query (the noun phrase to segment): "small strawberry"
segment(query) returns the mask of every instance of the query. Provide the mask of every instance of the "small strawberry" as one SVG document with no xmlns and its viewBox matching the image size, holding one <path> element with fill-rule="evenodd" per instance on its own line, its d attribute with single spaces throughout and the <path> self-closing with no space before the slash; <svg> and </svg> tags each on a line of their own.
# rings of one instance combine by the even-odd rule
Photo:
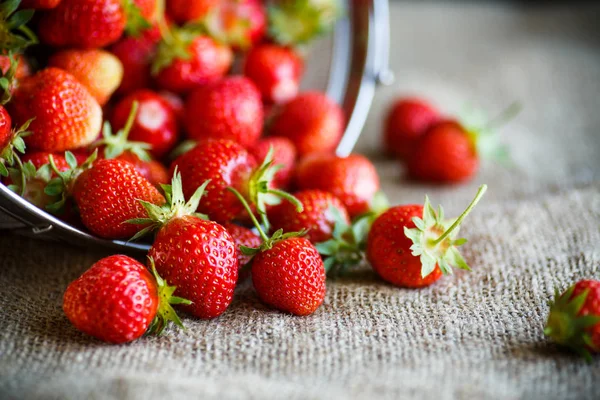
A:
<svg viewBox="0 0 600 400">
<path fill-rule="evenodd" d="M 432 106 L 425 101 L 418 98 L 400 98 L 394 102 L 388 112 L 385 124 L 383 140 L 383 144 L 385 152 L 403 159 L 408 159 L 414 150 L 417 139 L 425 133 L 432 125 L 440 120 L 439 112 Z"/>
<path fill-rule="evenodd" d="M 30 135 L 29 126 L 31 121 L 27 121 L 18 129 L 11 129 L 12 122 L 10 116 L 4 107 L 0 104 L 0 177 L 9 177 L 9 169 L 13 169 L 21 175 L 18 180 L 20 185 L 23 186 L 25 177 L 22 173 L 23 165 L 18 153 L 25 154 L 25 143 L 24 138 Z"/>
<path fill-rule="evenodd" d="M 43 70 L 30 77 L 22 79 L 17 90 L 13 93 L 13 99 L 10 104 L 11 115 L 17 124 L 22 124 L 33 118 L 29 128 L 32 134 L 26 138 L 26 145 L 33 150 L 53 152 L 61 152 L 66 150 L 89 145 L 97 136 L 102 124 L 102 111 L 98 103 L 90 94 L 87 89 L 70 74 L 60 69 L 51 67 Z"/>
<path fill-rule="evenodd" d="M 289 185 L 293 176 L 294 167 L 296 162 L 296 150 L 294 145 L 289 139 L 282 137 L 266 137 L 259 140 L 247 149 L 257 160 L 264 160 L 272 147 L 273 157 L 273 164 L 277 165 L 282 167 L 276 173 L 272 182 L 273 187 L 286 189 Z"/>
<path fill-rule="evenodd" d="M 295 204 L 285 201 L 270 208 L 267 213 L 270 222 L 274 231 L 281 229 L 285 232 L 307 231 L 305 238 L 314 244 L 322 242 L 331 239 L 336 221 L 336 215 L 330 208 L 336 208 L 338 213 L 346 224 L 350 223 L 348 214 L 343 204 L 334 196 L 328 192 L 317 190 L 305 190 L 294 194 L 297 200 L 301 202 L 303 206 L 303 210 L 299 213 Z"/>
<path fill-rule="evenodd" d="M 366 157 L 356 154 L 352 154 L 346 157 L 341 157 L 328 154 L 322 154 L 305 158 L 298 165 L 296 171 L 296 184 L 299 189 L 318 189 L 329 192 L 341 200 L 351 217 L 367 212 L 370 208 L 374 197 L 380 187 L 378 174 L 374 166 Z"/>
<path fill-rule="evenodd" d="M 217 82 L 200 87 L 194 90 L 187 99 L 185 121 L 188 135 L 192 140 L 211 139 L 227 139 L 232 140 L 244 146 L 249 146 L 255 143 L 262 132 L 264 115 L 260 94 L 254 84 L 248 79 L 241 77 L 229 77 Z"/>
<path fill-rule="evenodd" d="M 168 16 L 178 23 L 184 23 L 198 21 L 204 18 L 211 9 L 216 6 L 219 0 L 169 0 L 167 3 L 167 12 Z"/>
<path fill-rule="evenodd" d="M 5 106 L 0 105 L 0 154 L 2 154 L 5 148 L 7 148 L 13 140 L 12 124 L 12 120 L 8 112 L 4 107 Z M 6 157 L 2 157 L 3 159 Z"/>
<path fill-rule="evenodd" d="M 301 316 L 313 314 L 324 301 L 326 292 L 326 276 L 323 262 L 316 248 L 306 238 L 300 237 L 302 232 L 284 234 L 282 230 L 278 230 L 270 238 L 265 234 L 242 195 L 234 189 L 230 188 L 249 214 L 262 239 L 262 244 L 257 248 L 242 247 L 243 253 L 253 256 L 251 270 L 253 284 L 259 298 L 266 304 L 282 311 Z"/>
<path fill-rule="evenodd" d="M 257 247 L 261 245 L 261 241 L 260 237 L 256 235 L 253 231 L 243 226 L 232 223 L 224 223 L 223 225 L 233 239 L 237 247 L 238 251 L 238 255 L 239 265 L 240 269 L 245 265 L 249 263 L 252 257 L 244 254 L 241 250 L 241 246 L 250 247 Z"/>
<path fill-rule="evenodd" d="M 131 128 L 129 135 L 129 140 L 147 143 L 151 146 L 150 153 L 156 158 L 161 158 L 171 150 L 177 142 L 179 137 L 177 117 L 172 107 L 163 97 L 156 93 L 147 89 L 143 89 L 131 93 L 116 104 L 113 110 L 110 121 L 114 129 L 120 129 L 125 126 L 131 112 L 134 102 L 139 103 L 139 108 Z"/>
<path fill-rule="evenodd" d="M 197 87 L 220 79 L 228 72 L 233 60 L 233 54 L 230 48 L 214 40 L 208 36 L 198 34 L 194 29 L 178 28 L 170 30 L 165 29 L 162 40 L 159 44 L 152 66 L 152 73 L 159 87 L 176 93 L 186 93 Z"/>
<path fill-rule="evenodd" d="M 471 270 L 456 247 L 466 243 L 466 239 L 456 239 L 460 224 L 481 198 L 487 189 L 487 185 L 482 185 L 474 199 L 459 217 L 455 219 L 446 220 L 441 205 L 436 213 L 426 196 L 425 205 L 407 205 L 393 207 L 379 216 L 373 223 L 367 238 L 366 254 L 371 266 L 382 279 L 397 286 L 417 288 L 430 285 L 441 277 L 442 273 L 447 274 L 452 274 L 451 266 L 467 270 Z"/>
<path fill-rule="evenodd" d="M 288 103 L 283 105 L 278 114 L 274 117 L 270 127 L 270 135 L 286 137 L 292 141 L 301 157 L 314 152 L 333 152 L 341 139 L 344 128 L 344 115 L 340 107 L 322 93 L 316 92 L 306 92 L 299 95 Z"/>
<path fill-rule="evenodd" d="M 113 255 L 100 260 L 76 280 L 69 284 L 63 298 L 63 309 L 67 317 L 77 329 L 89 335 L 106 342 L 119 344 L 133 341 L 147 332 L 159 334 L 169 321 L 184 327 L 170 304 L 190 304 L 187 300 L 172 296 L 176 288 L 169 285 L 154 271 L 154 277 L 144 265 L 126 255 Z"/>
<path fill-rule="evenodd" d="M 78 81 L 84 85 L 101 106 L 105 105 L 120 84 L 123 76 L 123 67 L 119 59 L 109 52 L 99 49 L 82 50 L 76 49 L 60 51 L 51 56 L 48 62 L 49 66 L 63 69 L 73 75 Z"/>
<path fill-rule="evenodd" d="M 293 49 L 270 44 L 264 44 L 259 46 L 254 47 L 247 53 L 244 64 L 244 75 L 253 81 L 261 93 L 264 101 L 268 103 L 285 103 L 295 98 L 299 90 L 300 81 L 303 71 L 303 60 Z"/>
<path fill-rule="evenodd" d="M 57 7 L 62 0 L 22 0 L 21 3 L 21 8 L 32 9 L 51 9 Z"/>
<path fill-rule="evenodd" d="M 53 212 L 60 212 L 66 201 L 72 197 L 78 208 L 82 222 L 91 232 L 100 237 L 110 239 L 122 239 L 131 237 L 144 227 L 123 223 L 128 220 L 147 217 L 146 211 L 138 200 L 142 200 L 155 204 L 163 204 L 166 200 L 155 187 L 137 171 L 133 165 L 126 161 L 111 159 L 103 159 L 95 162 L 95 152 L 82 166 L 78 166 L 74 157 L 71 153 L 66 153 L 66 158 L 71 168 L 64 172 L 59 171 L 51 156 L 50 161 L 53 170 L 59 177 L 50 181 L 44 192 L 51 196 L 63 195 L 61 200 L 47 208 Z"/>
<path fill-rule="evenodd" d="M 232 237 L 224 227 L 214 222 L 202 219 L 195 213 L 208 182 L 199 187 L 191 197 L 188 203 L 184 201 L 180 174 L 175 172 L 171 187 L 166 188 L 168 203 L 162 207 L 142 201 L 149 217 L 129 221 L 147 227 L 135 236 L 134 239 L 152 231 L 157 231 L 153 244 L 148 253 L 155 261 L 157 271 L 169 282 L 178 286 L 177 293 L 192 301 L 191 305 L 184 306 L 185 310 L 200 318 L 215 318 L 222 314 L 231 303 L 238 275 L 239 264 L 236 245 Z"/>
<path fill-rule="evenodd" d="M 202 25 L 207 31 L 210 36 L 221 42 L 226 43 L 236 49 L 247 49 L 260 42 L 265 34 L 267 18 L 265 8 L 261 0 L 221 0 L 216 2 L 215 6 L 211 8 L 202 21 Z"/>
</svg>

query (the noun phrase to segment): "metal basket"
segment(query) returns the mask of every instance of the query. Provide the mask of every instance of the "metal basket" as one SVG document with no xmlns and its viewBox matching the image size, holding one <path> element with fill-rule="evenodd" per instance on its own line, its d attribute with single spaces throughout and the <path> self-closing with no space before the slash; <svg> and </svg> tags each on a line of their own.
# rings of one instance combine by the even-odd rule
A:
<svg viewBox="0 0 600 400">
<path fill-rule="evenodd" d="M 377 84 L 389 84 L 393 79 L 393 74 L 388 70 L 389 48 L 389 14 L 387 0 L 345 0 L 345 17 L 339 20 L 332 34 L 318 45 L 325 48 L 330 57 L 328 70 L 321 67 L 316 69 L 317 74 L 323 75 L 326 81 L 325 88 L 327 94 L 341 105 L 348 117 L 344 135 L 336 151 L 338 155 L 344 156 L 350 154 L 356 143 L 366 120 Z M 11 230 L 21 234 L 38 237 L 48 240 L 58 240 L 69 243 L 91 247 L 111 248 L 125 252 L 130 251 L 147 251 L 149 244 L 101 239 L 66 223 L 29 203 L 0 183 L 0 230 Z M 309 71 L 311 67 L 309 59 Z"/>
</svg>

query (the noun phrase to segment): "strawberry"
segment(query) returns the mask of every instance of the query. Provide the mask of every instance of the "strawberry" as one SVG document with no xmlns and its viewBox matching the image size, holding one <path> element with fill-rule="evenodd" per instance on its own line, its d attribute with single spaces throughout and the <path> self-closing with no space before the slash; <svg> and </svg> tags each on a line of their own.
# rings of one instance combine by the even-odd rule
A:
<svg viewBox="0 0 600 400">
<path fill-rule="evenodd" d="M 374 166 L 366 157 L 356 154 L 352 154 L 346 157 L 341 157 L 328 154 L 322 154 L 305 158 L 298 165 L 296 171 L 296 184 L 299 189 L 318 189 L 329 192 L 341 200 L 351 217 L 367 212 L 370 208 L 374 197 L 380 187 L 378 174 Z"/>
<path fill-rule="evenodd" d="M 244 77 L 229 77 L 217 82 L 200 87 L 194 90 L 189 96 L 186 103 L 185 123 L 189 137 L 194 140 L 207 139 L 230 139 L 244 146 L 249 146 L 255 143 L 262 132 L 264 114 L 260 94 L 252 82 Z"/>
<path fill-rule="evenodd" d="M 178 23 L 183 23 L 196 21 L 200 20 L 217 4 L 219 0 L 169 0 L 167 3 L 167 12 L 168 16 Z"/>
<path fill-rule="evenodd" d="M 326 292 L 325 282 L 326 278 L 323 262 L 317 250 L 306 238 L 300 237 L 304 232 L 285 233 L 281 230 L 276 231 L 271 238 L 266 235 L 256 219 L 253 215 L 249 205 L 240 193 L 233 188 L 229 188 L 244 207 L 251 218 L 262 239 L 262 244 L 258 248 L 242 247 L 243 253 L 253 257 L 251 270 L 253 284 L 259 298 L 266 304 L 282 311 L 301 316 L 312 314 L 323 303 Z"/>
<path fill-rule="evenodd" d="M 228 72 L 233 60 L 233 54 L 230 48 L 205 35 L 201 35 L 190 29 L 180 28 L 167 31 L 159 45 L 152 66 L 152 73 L 159 87 L 176 93 L 186 93 L 197 87 L 220 79 Z"/>
<path fill-rule="evenodd" d="M 12 120 L 8 112 L 4 107 L 0 105 L 0 153 L 10 144 L 13 139 L 12 130 L 11 132 L 12 124 Z"/>
<path fill-rule="evenodd" d="M 200 318 L 215 318 L 222 314 L 231 303 L 238 275 L 239 264 L 236 245 L 232 237 L 224 227 L 214 222 L 202 219 L 195 213 L 208 182 L 200 186 L 190 198 L 187 204 L 184 200 L 180 175 L 176 170 L 171 186 L 166 188 L 168 203 L 162 207 L 142 201 L 149 217 L 133 220 L 129 222 L 148 226 L 133 238 L 135 239 L 151 231 L 157 231 L 153 244 L 148 253 L 155 261 L 157 270 L 165 279 L 178 287 L 177 293 L 192 301 L 191 305 L 185 306 L 185 310 Z"/>
<path fill-rule="evenodd" d="M 129 134 L 129 139 L 135 141 L 147 143 L 151 146 L 150 153 L 157 158 L 161 158 L 172 149 L 177 142 L 179 137 L 177 117 L 172 107 L 163 97 L 156 93 L 147 89 L 143 89 L 131 93 L 116 104 L 113 110 L 112 116 L 110 120 L 113 128 L 120 129 L 125 126 L 131 112 L 133 103 L 136 102 L 140 105 Z"/>
<path fill-rule="evenodd" d="M 279 112 L 273 119 L 270 129 L 270 135 L 286 137 L 294 143 L 298 152 L 301 157 L 314 152 L 333 152 L 341 139 L 344 128 L 344 115 L 340 107 L 322 93 L 316 92 L 306 92 L 299 95 L 281 108 Z"/>
<path fill-rule="evenodd" d="M 270 44 L 264 44 L 252 48 L 247 54 L 245 60 L 243 69 L 244 75 L 253 81 L 260 91 L 264 102 L 269 103 L 284 103 L 290 101 L 298 94 L 300 81 L 303 70 L 303 60 L 293 49 Z"/>
<path fill-rule="evenodd" d="M 21 8 L 28 9 L 51 9 L 57 7 L 62 0 L 21 0 Z"/>
<path fill-rule="evenodd" d="M 261 245 L 261 239 L 251 230 L 242 226 L 232 223 L 224 223 L 223 226 L 228 232 L 231 236 L 235 243 L 238 250 L 238 255 L 239 265 L 240 269 L 245 265 L 249 263 L 252 257 L 244 254 L 241 250 L 241 246 L 250 247 L 257 247 Z"/>
<path fill-rule="evenodd" d="M 133 341 L 147 332 L 160 333 L 170 320 L 182 327 L 184 327 L 170 304 L 190 304 L 187 300 L 172 296 L 176 288 L 166 284 L 156 273 L 152 275 L 144 265 L 126 255 L 113 255 L 100 260 L 76 280 L 69 284 L 63 298 L 63 309 L 67 317 L 78 330 L 106 342 L 119 344 Z"/>
<path fill-rule="evenodd" d="M 421 136 L 434 124 L 440 120 L 439 112 L 432 106 L 425 101 L 418 98 L 400 98 L 394 102 L 388 112 L 385 124 L 383 140 L 383 145 L 386 152 L 402 159 L 408 159 L 414 150 L 417 139 Z"/>
<path fill-rule="evenodd" d="M 120 85 L 123 75 L 123 67 L 119 59 L 109 52 L 99 49 L 82 50 L 75 49 L 71 50 L 65 50 L 55 53 L 48 61 L 49 66 L 63 69 L 71 74 L 84 85 L 101 106 L 106 104 L 114 92 Z"/>
<path fill-rule="evenodd" d="M 266 31 L 266 12 L 261 0 L 220 0 L 208 12 L 202 22 L 204 27 L 208 32 L 210 36 L 221 42 L 229 44 L 235 49 L 247 49 L 261 41 Z"/>
<path fill-rule="evenodd" d="M 397 286 L 417 288 L 430 285 L 439 279 L 442 274 L 452 274 L 451 265 L 466 270 L 471 270 L 456 247 L 466 243 L 466 238 L 455 239 L 460 224 L 484 194 L 487 189 L 487 185 L 482 185 L 474 199 L 463 213 L 456 219 L 445 220 L 441 205 L 436 213 L 426 196 L 424 205 L 408 205 L 392 207 L 374 220 L 368 235 L 366 250 L 367 258 L 375 272 L 384 280 Z"/>
<path fill-rule="evenodd" d="M 27 121 L 18 129 L 11 129 L 12 122 L 10 116 L 4 107 L 0 104 L 0 177 L 9 177 L 9 168 L 14 169 L 18 172 L 22 172 L 23 165 L 18 153 L 25 153 L 25 143 L 24 138 L 30 134 L 29 127 L 31 121 Z M 22 173 L 20 179 L 22 186 L 25 177 Z"/>
<path fill-rule="evenodd" d="M 185 104 L 180 96 L 174 93 L 167 91 L 162 90 L 157 94 L 168 104 L 172 111 L 176 115 L 177 121 L 183 124 L 185 113 Z"/>
<path fill-rule="evenodd" d="M 43 70 L 30 77 L 22 79 L 18 88 L 14 93 L 10 107 L 11 115 L 17 124 L 22 124 L 33 118 L 30 127 L 32 134 L 26 138 L 26 145 L 34 150 L 57 152 L 88 145 L 96 138 L 102 123 L 102 111 L 98 103 L 90 94 L 85 87 L 70 74 L 60 69 L 51 67 Z"/>
<path fill-rule="evenodd" d="M 31 75 L 31 67 L 28 62 L 26 58 L 21 54 L 14 54 L 14 59 L 16 63 L 16 68 L 14 72 L 14 79 L 19 80 L 23 78 Z M 0 55 L 0 70 L 4 76 L 8 73 L 11 66 L 11 61 L 10 56 L 6 55 Z"/>
<path fill-rule="evenodd" d="M 289 139 L 282 137 L 266 137 L 259 140 L 247 149 L 257 160 L 264 160 L 267 156 L 271 148 L 273 149 L 273 163 L 282 167 L 276 173 L 272 182 L 273 187 L 286 189 L 291 181 L 296 160 L 296 150 L 294 145 Z"/>
<path fill-rule="evenodd" d="M 590 362 L 592 358 L 590 353 L 600 353 L 600 280 L 580 280 L 561 295 L 557 290 L 554 302 L 551 306 L 547 324 L 544 330 L 544 334 L 560 344 L 568 347 L 585 357 Z"/>
<path fill-rule="evenodd" d="M 294 194 L 297 200 L 301 202 L 303 206 L 303 210 L 298 212 L 296 206 L 289 202 L 285 201 L 273 207 L 268 210 L 268 217 L 273 230 L 281 229 L 285 232 L 307 231 L 305 238 L 314 244 L 329 240 L 332 236 L 336 219 L 336 215 L 330 208 L 336 208 L 342 219 L 348 224 L 350 222 L 348 214 L 343 204 L 334 196 L 328 192 L 317 190 L 305 190 Z"/>
</svg>

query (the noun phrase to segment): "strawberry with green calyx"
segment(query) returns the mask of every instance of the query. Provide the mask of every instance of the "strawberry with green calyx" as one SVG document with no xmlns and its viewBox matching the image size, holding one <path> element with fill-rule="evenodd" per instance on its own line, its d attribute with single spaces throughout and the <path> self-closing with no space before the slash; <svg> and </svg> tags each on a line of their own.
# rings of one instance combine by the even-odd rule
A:
<svg viewBox="0 0 600 400">
<path fill-rule="evenodd" d="M 265 32 L 267 19 L 264 6 L 260 0 L 219 0 L 215 6 L 211 8 L 201 22 L 201 26 L 207 31 L 210 36 L 223 43 L 227 43 L 235 49 L 245 50 L 253 46 L 261 41 Z"/>
<path fill-rule="evenodd" d="M 397 286 L 410 287 L 423 287 L 431 284 L 440 278 L 442 274 L 452 274 L 451 265 L 466 270 L 470 269 L 456 247 L 466 243 L 466 239 L 457 239 L 458 228 L 463 220 L 475 206 L 487 189 L 487 185 L 482 185 L 473 200 L 462 214 L 456 219 L 445 220 L 442 207 L 436 212 L 429 202 L 428 196 L 424 205 L 408 205 L 392 207 L 377 218 L 373 223 L 369 232 L 366 250 L 367 258 L 374 270 L 385 280 Z"/>
<path fill-rule="evenodd" d="M 271 237 L 267 236 L 252 213 L 248 204 L 241 194 L 233 188 L 228 188 L 237 198 L 247 211 L 262 240 L 262 244 L 257 248 L 241 247 L 242 252 L 253 257 L 251 264 L 252 281 L 258 296 L 266 304 L 279 310 L 301 316 L 312 314 L 323 303 L 326 292 L 325 282 L 326 276 L 323 262 L 317 250 L 306 238 L 302 237 L 305 232 L 297 232 L 285 233 L 281 230 L 276 231 Z"/>
<path fill-rule="evenodd" d="M 281 0 L 275 5 L 268 8 L 269 33 L 272 39 L 276 42 L 283 45 L 302 45 L 308 43 L 317 37 L 332 30 L 336 21 L 342 13 L 342 7 L 339 0 Z"/>
<path fill-rule="evenodd" d="M 36 36 L 26 25 L 33 17 L 34 11 L 30 10 L 18 9 L 21 2 L 20 0 L 5 0 L 0 5 L 0 36 L 2 39 L 0 46 L 0 53 L 7 51 L 19 51 L 38 43 Z"/>
<path fill-rule="evenodd" d="M 11 100 L 12 94 L 15 88 L 17 71 L 18 71 L 19 62 L 13 53 L 9 51 L 8 55 L 4 56 L 8 58 L 8 67 L 5 69 L 0 69 L 0 105 L 5 105 Z M 0 143 L 1 145 L 1 138 Z"/>
<path fill-rule="evenodd" d="M 24 154 L 26 145 L 23 138 L 31 134 L 28 130 L 31 120 L 28 121 L 19 128 L 15 130 L 11 130 L 11 120 L 9 115 L 4 107 L 0 105 L 0 177 L 8 177 L 11 171 L 11 178 L 19 182 L 19 186 L 22 188 L 21 195 L 25 187 L 26 175 L 23 169 L 23 164 L 18 153 Z M 18 178 L 14 175 L 17 171 Z"/>
<path fill-rule="evenodd" d="M 152 27 L 151 23 L 146 18 L 152 16 L 156 10 L 156 5 L 157 1 L 163 1 L 161 0 L 123 0 L 123 8 L 126 20 L 125 33 L 130 36 L 138 37 L 144 31 Z M 144 7 L 144 13 L 141 8 L 140 5 Z"/>
<path fill-rule="evenodd" d="M 98 152 L 96 149 L 80 166 L 74 154 L 69 151 L 65 152 L 64 158 L 69 168 L 64 171 L 52 154 L 48 156 L 50 166 L 56 177 L 51 179 L 43 192 L 49 196 L 60 198 L 55 202 L 49 205 L 45 208 L 53 214 L 59 214 L 63 212 L 65 205 L 72 195 L 73 191 L 73 186 L 81 174 L 91 168 L 98 157 Z"/>
<path fill-rule="evenodd" d="M 578 282 L 562 294 L 556 291 L 555 300 L 551 307 L 544 334 L 560 344 L 569 347 L 589 361 L 593 360 L 591 353 L 600 353 L 600 281 L 594 280 L 583 280 Z"/>
</svg>

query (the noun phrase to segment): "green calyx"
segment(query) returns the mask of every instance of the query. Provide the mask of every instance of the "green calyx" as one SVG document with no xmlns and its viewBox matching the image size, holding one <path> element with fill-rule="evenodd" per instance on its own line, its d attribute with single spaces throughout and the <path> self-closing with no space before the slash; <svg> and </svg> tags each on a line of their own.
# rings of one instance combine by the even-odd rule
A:
<svg viewBox="0 0 600 400">
<path fill-rule="evenodd" d="M 157 284 L 159 304 L 156 316 L 147 330 L 146 334 L 160 335 L 169 322 L 172 322 L 180 328 L 185 329 L 184 325 L 175 311 L 172 306 L 181 304 L 188 305 L 193 303 L 189 300 L 179 297 L 173 295 L 176 290 L 176 286 L 169 286 L 165 280 L 161 278 L 156 269 L 154 260 L 152 257 L 148 257 L 150 268 L 155 278 Z"/>
<path fill-rule="evenodd" d="M 143 206 L 147 212 L 148 218 L 142 218 L 132 219 L 124 222 L 139 225 L 147 225 L 146 227 L 134 235 L 130 240 L 136 240 L 158 229 L 169 221 L 186 216 L 194 216 L 203 219 L 208 219 L 206 215 L 198 213 L 196 211 L 206 188 L 210 180 L 205 181 L 195 192 L 188 202 L 185 201 L 183 191 L 181 175 L 176 169 L 170 185 L 161 185 L 167 201 L 164 205 L 156 205 L 143 200 L 138 200 Z"/>
<path fill-rule="evenodd" d="M 14 53 L 12 51 L 8 51 L 7 57 L 9 58 L 9 68 L 4 72 L 0 69 L 0 105 L 4 105 L 8 103 L 11 99 L 13 90 L 16 82 L 15 76 L 18 66 L 18 62 L 15 57 Z"/>
<path fill-rule="evenodd" d="M 135 0 L 122 0 L 122 5 L 126 18 L 126 25 L 125 30 L 126 34 L 131 36 L 138 37 L 143 31 L 152 27 L 149 21 L 145 19 L 141 13 L 140 9 L 134 1 Z"/>
<path fill-rule="evenodd" d="M 38 44 L 38 40 L 34 33 L 25 25 L 30 21 L 34 14 L 34 10 L 19 10 L 20 0 L 5 0 L 0 5 L 0 55 L 7 51 L 20 51 L 34 44 Z"/>
<path fill-rule="evenodd" d="M 10 178 L 13 183 L 7 186 L 9 189 L 23 197 L 27 194 L 29 196 L 38 196 L 42 193 L 31 193 L 28 183 L 34 180 L 40 182 L 45 185 L 51 180 L 52 170 L 49 163 L 42 165 L 38 170 L 30 160 L 28 162 L 21 164 L 20 168 L 8 168 Z M 27 197 L 33 204 L 41 204 L 41 202 L 33 198 Z"/>
<path fill-rule="evenodd" d="M 269 34 L 279 44 L 288 46 L 303 45 L 308 43 L 317 37 L 326 33 L 332 30 L 336 21 L 342 14 L 342 7 L 339 0 L 285 0 L 268 8 Z"/>
<path fill-rule="evenodd" d="M 163 18 L 159 16 L 159 27 L 161 32 L 162 38 L 157 48 L 157 51 L 151 66 L 151 73 L 155 76 L 160 73 L 163 69 L 168 67 L 176 60 L 182 60 L 186 61 L 191 59 L 192 55 L 189 49 L 193 42 L 199 35 L 198 29 L 192 26 L 173 29 L 169 28 Z"/>
<path fill-rule="evenodd" d="M 152 145 L 142 142 L 129 141 L 128 136 L 135 120 L 139 106 L 137 101 L 133 103 L 125 126 L 114 135 L 112 129 L 108 121 L 104 123 L 102 133 L 102 138 L 91 145 L 93 148 L 104 147 L 103 151 L 105 159 L 112 159 L 116 158 L 125 152 L 130 152 L 136 155 L 140 160 L 147 161 L 151 161 L 151 158 L 147 151 L 151 149 Z"/>
<path fill-rule="evenodd" d="M 26 146 L 23 138 L 30 135 L 32 132 L 28 130 L 33 119 L 30 119 L 17 129 L 11 133 L 12 137 L 7 146 L 0 150 L 0 176 L 7 177 L 9 176 L 9 169 L 15 169 L 21 172 L 21 176 L 17 180 L 21 182 L 24 188 L 25 178 L 23 170 L 23 166 L 17 153 L 25 154 Z"/>
<path fill-rule="evenodd" d="M 444 210 L 440 205 L 437 212 L 431 205 L 427 196 L 425 200 L 422 218 L 414 217 L 415 228 L 404 228 L 404 233 L 413 243 L 410 249 L 412 255 L 420 257 L 422 268 L 421 273 L 422 277 L 428 276 L 438 264 L 443 274 L 452 274 L 452 266 L 467 270 L 471 270 L 459 251 L 457 247 L 467 242 L 465 238 L 456 238 L 461 223 L 479 201 L 487 189 L 487 185 L 481 185 L 475 197 L 462 214 L 456 219 L 444 220 Z"/>
<path fill-rule="evenodd" d="M 68 165 L 69 169 L 65 171 L 60 171 L 56 165 L 53 156 L 49 154 L 49 163 L 51 169 L 57 176 L 49 181 L 44 190 L 48 196 L 59 198 L 59 200 L 47 206 L 46 209 L 54 214 L 61 214 L 64 210 L 64 206 L 67 200 L 70 196 L 72 192 L 74 184 L 81 173 L 91 168 L 97 157 L 97 149 L 82 165 L 78 165 L 77 161 L 74 155 L 70 151 L 65 152 L 65 158 Z"/>
<path fill-rule="evenodd" d="M 574 298 L 572 297 L 575 286 L 571 286 L 566 292 L 561 295 L 557 290 L 555 294 L 555 301 L 551 306 L 548 320 L 544 330 L 544 334 L 560 344 L 569 347 L 590 362 L 592 359 L 589 349 L 596 351 L 600 351 L 594 344 L 588 329 L 600 323 L 600 315 L 592 315 L 580 316 L 578 315 L 586 300 L 589 290 L 585 290 Z"/>
</svg>

